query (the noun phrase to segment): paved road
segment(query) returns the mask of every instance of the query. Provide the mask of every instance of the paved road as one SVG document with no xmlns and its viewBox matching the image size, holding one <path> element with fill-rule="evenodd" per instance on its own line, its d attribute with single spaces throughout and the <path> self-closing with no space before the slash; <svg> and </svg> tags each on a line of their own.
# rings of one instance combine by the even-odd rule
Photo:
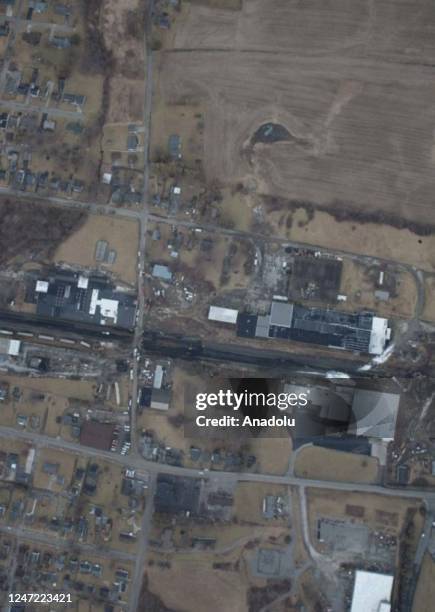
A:
<svg viewBox="0 0 435 612">
<path fill-rule="evenodd" d="M 153 500 L 156 486 L 156 477 L 154 474 L 150 480 L 147 493 L 146 502 L 146 506 L 141 525 L 141 531 L 139 535 L 139 545 L 136 560 L 133 580 L 131 588 L 129 608 L 132 612 L 136 612 L 142 587 L 147 552 L 154 508 Z"/>
<path fill-rule="evenodd" d="M 114 560 L 130 562 L 135 561 L 136 555 L 130 554 L 119 550 L 106 547 L 105 546 L 73 542 L 54 537 L 51 533 L 46 533 L 29 528 L 18 526 L 0 526 L 0 533 L 7 535 L 11 535 L 21 540 L 27 540 L 41 545 L 48 546 L 58 549 L 71 549 L 72 546 L 81 552 L 98 556 L 110 560 Z"/>
<path fill-rule="evenodd" d="M 54 438 L 44 435 L 1 426 L 0 431 L 0 438 L 7 439 L 28 441 L 37 446 L 69 451 L 81 455 L 103 460 L 108 460 L 121 465 L 139 470 L 146 470 L 151 474 L 164 473 L 186 477 L 230 479 L 231 481 L 264 483 L 311 487 L 341 491 L 352 491 L 373 494 L 377 494 L 389 497 L 401 497 L 426 500 L 427 504 L 435 504 L 435 493 L 409 488 L 387 488 L 380 485 L 375 485 L 323 480 L 314 480 L 288 475 L 277 475 L 256 473 L 214 472 L 207 472 L 205 477 L 203 470 L 168 465 L 149 461 L 137 456 L 123 456 L 119 454 L 102 451 L 63 440 L 59 438 Z"/>
<path fill-rule="evenodd" d="M 73 120 L 83 119 L 84 115 L 82 110 L 78 109 L 75 111 L 71 111 L 45 106 L 33 105 L 23 102 L 19 102 L 1 99 L 0 102 L 0 106 L 8 109 L 21 111 L 46 113 L 55 117 L 60 117 Z"/>
<path fill-rule="evenodd" d="M 137 316 L 134 339 L 134 347 L 138 352 L 141 348 L 143 329 L 143 323 L 145 311 L 144 278 L 144 273 L 146 253 L 146 235 L 148 224 L 149 166 L 150 138 L 152 105 L 153 65 L 153 57 L 152 52 L 147 43 L 151 33 L 151 20 L 153 8 L 153 0 L 149 0 L 147 11 L 147 19 L 144 38 L 144 45 L 146 52 L 146 66 L 143 119 L 144 135 L 144 144 L 143 194 L 142 209 L 138 218 L 139 222 L 140 234 L 138 258 L 138 272 L 137 281 L 138 299 Z M 131 414 L 132 450 L 133 454 L 137 452 L 137 439 L 136 434 L 137 410 L 139 367 L 136 358 L 133 365 L 133 382 L 131 391 L 132 403 Z"/>
</svg>

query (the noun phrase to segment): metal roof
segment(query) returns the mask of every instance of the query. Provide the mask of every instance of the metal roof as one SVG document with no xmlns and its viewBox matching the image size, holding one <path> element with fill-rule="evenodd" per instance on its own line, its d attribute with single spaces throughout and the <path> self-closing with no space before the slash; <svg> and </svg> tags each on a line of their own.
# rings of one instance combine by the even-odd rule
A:
<svg viewBox="0 0 435 612">
<path fill-rule="evenodd" d="M 293 310 L 293 305 L 288 303 L 278 302 L 272 302 L 270 317 L 270 324 L 273 325 L 290 328 L 292 326 Z"/>
<path fill-rule="evenodd" d="M 210 306 L 209 310 L 208 319 L 214 321 L 231 324 L 236 324 L 238 315 L 238 310 L 226 308 L 215 306 Z"/>
</svg>

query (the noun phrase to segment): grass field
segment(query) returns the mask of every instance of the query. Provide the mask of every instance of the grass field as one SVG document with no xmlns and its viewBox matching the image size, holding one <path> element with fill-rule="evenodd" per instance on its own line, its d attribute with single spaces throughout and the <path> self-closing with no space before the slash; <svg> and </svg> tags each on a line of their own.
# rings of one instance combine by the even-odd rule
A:
<svg viewBox="0 0 435 612">
<path fill-rule="evenodd" d="M 378 476 L 378 462 L 376 458 L 363 456 L 350 453 L 345 453 L 315 446 L 311 446 L 301 450 L 298 454 L 295 465 L 295 476 L 315 479 L 334 480 L 348 482 L 373 483 L 377 482 Z"/>
<path fill-rule="evenodd" d="M 136 285 L 138 234 L 138 224 L 134 221 L 103 216 L 91 215 L 83 226 L 71 236 L 58 248 L 53 257 L 53 263 L 66 263 L 88 268 L 95 268 L 99 265 L 103 270 L 111 273 L 120 280 L 131 285 Z M 110 249 L 115 249 L 117 253 L 116 262 L 112 265 L 103 263 L 99 264 L 95 261 L 95 248 L 97 240 L 107 240 Z"/>
</svg>

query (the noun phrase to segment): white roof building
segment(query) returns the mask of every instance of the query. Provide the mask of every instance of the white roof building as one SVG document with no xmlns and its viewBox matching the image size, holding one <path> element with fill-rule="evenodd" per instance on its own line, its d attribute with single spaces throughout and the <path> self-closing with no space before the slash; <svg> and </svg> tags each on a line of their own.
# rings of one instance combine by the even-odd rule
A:
<svg viewBox="0 0 435 612">
<path fill-rule="evenodd" d="M 21 341 L 13 339 L 0 338 L 0 354 L 12 356 L 17 357 L 19 353 L 21 345 Z"/>
<path fill-rule="evenodd" d="M 89 309 L 89 315 L 95 315 L 98 306 L 99 307 L 102 320 L 101 321 L 102 325 L 106 323 L 106 319 L 109 319 L 116 325 L 118 317 L 118 309 L 119 301 L 106 298 L 99 298 L 99 289 L 93 289 L 92 291 L 90 304 Z"/>
<path fill-rule="evenodd" d="M 237 310 L 215 306 L 210 306 L 208 317 L 209 320 L 216 321 L 224 323 L 232 324 L 236 324 L 238 315 L 238 310 Z"/>
<path fill-rule="evenodd" d="M 36 285 L 35 291 L 38 293 L 46 293 L 48 292 L 49 284 L 47 281 L 39 280 L 37 280 Z"/>
<path fill-rule="evenodd" d="M 391 596 L 394 578 L 392 575 L 382 574 L 360 570 L 356 570 L 355 581 L 352 601 L 351 612 L 389 612 L 391 608 Z"/>
<path fill-rule="evenodd" d="M 354 395 L 352 405 L 352 419 L 348 429 L 349 433 L 356 435 L 381 439 L 385 441 L 391 441 L 394 439 L 400 399 L 400 395 L 396 394 L 377 391 L 361 389 L 357 389 Z"/>
<path fill-rule="evenodd" d="M 388 319 L 374 316 L 372 322 L 372 327 L 369 346 L 369 353 L 373 355 L 378 355 L 382 354 L 385 348 L 387 342 L 391 337 L 391 328 L 388 327 Z"/>
<path fill-rule="evenodd" d="M 159 364 L 157 364 L 154 373 L 153 384 L 153 388 L 156 389 L 161 389 L 163 380 L 163 373 L 164 375 L 163 367 Z"/>
</svg>

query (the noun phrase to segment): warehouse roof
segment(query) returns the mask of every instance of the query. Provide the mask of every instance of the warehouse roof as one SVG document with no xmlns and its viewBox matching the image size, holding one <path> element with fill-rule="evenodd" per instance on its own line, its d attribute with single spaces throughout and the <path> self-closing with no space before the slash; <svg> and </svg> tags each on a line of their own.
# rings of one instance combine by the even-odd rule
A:
<svg viewBox="0 0 435 612">
<path fill-rule="evenodd" d="M 387 612 L 391 609 L 390 603 L 392 588 L 394 579 L 392 575 L 382 574 L 358 570 L 356 572 L 354 588 L 352 601 L 351 612 L 379 612 L 379 610 Z"/>
<path fill-rule="evenodd" d="M 293 309 L 293 305 L 288 303 L 278 302 L 272 302 L 271 308 L 270 319 L 270 324 L 273 325 L 285 327 L 290 328 L 292 323 Z"/>
<path fill-rule="evenodd" d="M 238 315 L 238 311 L 233 309 L 226 308 L 215 306 L 210 306 L 209 311 L 208 318 L 209 320 L 221 322 L 231 324 L 236 324 Z"/>
</svg>

